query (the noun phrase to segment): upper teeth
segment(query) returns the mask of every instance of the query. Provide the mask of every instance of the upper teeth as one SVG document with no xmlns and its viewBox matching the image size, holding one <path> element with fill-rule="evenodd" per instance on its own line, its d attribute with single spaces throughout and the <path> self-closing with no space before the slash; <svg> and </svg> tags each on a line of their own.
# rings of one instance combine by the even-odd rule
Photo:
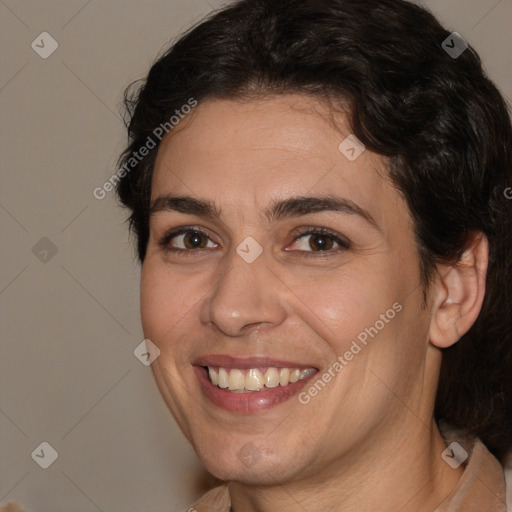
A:
<svg viewBox="0 0 512 512">
<path fill-rule="evenodd" d="M 264 372 L 259 369 L 251 369 L 247 370 L 218 368 L 208 367 L 208 371 L 211 382 L 215 385 L 221 388 L 236 392 L 255 391 L 259 391 L 263 389 L 274 388 L 280 385 L 285 386 L 289 384 L 305 378 L 316 371 L 314 368 L 310 368 L 301 370 L 296 368 L 283 368 L 279 369 L 275 367 L 267 368 Z"/>
</svg>

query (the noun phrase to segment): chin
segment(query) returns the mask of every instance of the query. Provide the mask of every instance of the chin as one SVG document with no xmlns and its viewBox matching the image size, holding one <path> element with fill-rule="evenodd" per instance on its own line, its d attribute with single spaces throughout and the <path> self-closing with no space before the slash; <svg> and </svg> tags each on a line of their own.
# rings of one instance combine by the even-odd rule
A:
<svg viewBox="0 0 512 512">
<path fill-rule="evenodd" d="M 297 462 L 294 457 L 289 457 L 282 453 L 270 455 L 263 453 L 250 442 L 246 442 L 237 450 L 232 446 L 227 450 L 221 452 L 213 451 L 205 455 L 197 452 L 199 459 L 208 471 L 218 479 L 227 482 L 236 482 L 248 485 L 273 485 L 295 479 L 296 473 L 295 465 Z"/>
</svg>

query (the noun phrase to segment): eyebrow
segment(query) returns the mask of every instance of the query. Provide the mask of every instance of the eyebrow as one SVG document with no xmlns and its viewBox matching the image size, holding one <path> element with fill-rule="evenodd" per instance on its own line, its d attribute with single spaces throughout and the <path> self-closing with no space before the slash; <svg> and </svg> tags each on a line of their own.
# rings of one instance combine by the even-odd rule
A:
<svg viewBox="0 0 512 512">
<path fill-rule="evenodd" d="M 304 216 L 310 214 L 331 211 L 360 217 L 377 230 L 381 230 L 369 212 L 352 201 L 336 196 L 329 195 L 325 196 L 301 196 L 291 197 L 284 200 L 274 200 L 263 214 L 270 223 L 289 218 Z M 150 216 L 163 211 L 173 211 L 185 214 L 195 215 L 212 220 L 220 219 L 220 209 L 211 201 L 185 196 L 166 195 L 155 198 L 150 207 Z"/>
</svg>

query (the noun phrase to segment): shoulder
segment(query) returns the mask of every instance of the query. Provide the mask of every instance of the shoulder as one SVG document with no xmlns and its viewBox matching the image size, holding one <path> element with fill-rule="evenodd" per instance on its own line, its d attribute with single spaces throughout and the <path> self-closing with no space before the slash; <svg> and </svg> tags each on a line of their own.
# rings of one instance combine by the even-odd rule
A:
<svg viewBox="0 0 512 512">
<path fill-rule="evenodd" d="M 441 431 L 449 448 L 455 443 L 465 456 L 465 460 L 460 461 L 465 467 L 463 475 L 457 486 L 453 491 L 443 502 L 436 512 L 480 511 L 485 510 L 500 512 L 506 512 L 505 485 L 504 469 L 498 461 L 478 438 L 468 438 L 460 431 L 446 427 Z"/>
<path fill-rule="evenodd" d="M 24 512 L 22 508 L 17 504 L 13 502 L 8 502 L 8 503 L 4 505 L 0 505 L 0 512 Z"/>
<path fill-rule="evenodd" d="M 213 489 L 207 493 L 190 507 L 188 508 L 186 512 L 229 512 L 231 504 L 228 491 L 227 486 L 223 485 Z"/>
</svg>

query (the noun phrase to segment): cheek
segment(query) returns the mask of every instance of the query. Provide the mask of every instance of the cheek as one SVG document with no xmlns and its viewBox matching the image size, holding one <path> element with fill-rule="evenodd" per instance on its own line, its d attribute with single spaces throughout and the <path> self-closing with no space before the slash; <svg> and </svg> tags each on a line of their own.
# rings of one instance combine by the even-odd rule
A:
<svg viewBox="0 0 512 512">
<path fill-rule="evenodd" d="M 145 336 L 155 342 L 157 345 L 169 340 L 175 332 L 175 326 L 190 312 L 197 300 L 193 292 L 192 283 L 178 273 L 171 273 L 164 267 L 150 261 L 145 261 L 142 268 L 141 281 L 141 292 L 140 299 L 142 324 Z"/>
<path fill-rule="evenodd" d="M 142 324 L 145 337 L 150 339 L 154 342 L 160 339 L 164 330 L 165 322 L 169 322 L 169 318 L 165 314 L 169 307 L 169 296 L 165 291 L 167 287 L 164 279 L 158 279 L 152 267 L 145 262 L 142 268 L 141 281 L 140 303 Z"/>
<path fill-rule="evenodd" d="M 381 315 L 391 309 L 389 317 L 394 317 L 393 304 L 399 300 L 400 294 L 395 281 L 386 271 L 370 271 L 367 268 L 365 272 L 342 270 L 325 275 L 312 281 L 303 282 L 300 286 L 295 286 L 303 314 L 314 321 L 330 340 L 337 352 L 343 351 L 364 329 L 372 326 L 379 321 Z"/>
</svg>

